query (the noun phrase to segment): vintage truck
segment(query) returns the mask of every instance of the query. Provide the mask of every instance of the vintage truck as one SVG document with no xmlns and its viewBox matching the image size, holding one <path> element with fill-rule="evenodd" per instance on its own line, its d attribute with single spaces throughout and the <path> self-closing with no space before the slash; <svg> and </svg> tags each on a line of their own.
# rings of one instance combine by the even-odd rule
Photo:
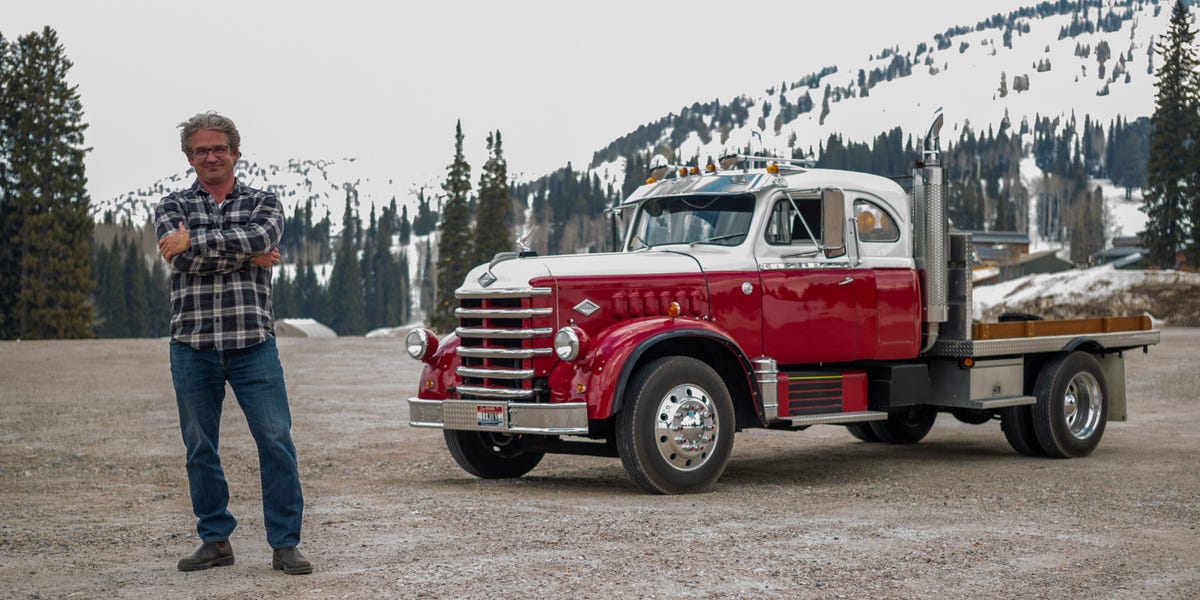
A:
<svg viewBox="0 0 1200 600">
<path fill-rule="evenodd" d="M 951 231 L 946 218 L 938 139 L 940 114 L 926 137 L 908 192 L 893 179 L 853 172 L 812 168 L 787 160 L 740 155 L 705 168 L 660 169 L 619 206 L 623 237 L 617 252 L 560 256 L 505 253 L 471 271 L 457 292 L 459 328 L 440 340 L 430 329 L 413 329 L 406 338 L 407 352 L 425 363 L 416 397 L 408 399 L 410 426 L 441 428 L 450 453 L 465 471 L 482 478 L 518 477 L 532 470 L 547 452 L 619 457 L 632 479 L 649 492 L 673 494 L 709 490 L 727 466 L 736 432 L 749 427 L 796 431 L 820 424 L 839 424 L 862 441 L 904 444 L 921 441 L 940 412 L 977 425 L 997 420 L 1014 450 L 1029 456 L 1084 457 L 1096 449 L 1108 421 L 1126 419 L 1123 351 L 1157 344 L 1160 336 L 1146 316 L 1050 321 L 1015 314 L 996 323 L 973 322 L 970 238 Z"/>
</svg>

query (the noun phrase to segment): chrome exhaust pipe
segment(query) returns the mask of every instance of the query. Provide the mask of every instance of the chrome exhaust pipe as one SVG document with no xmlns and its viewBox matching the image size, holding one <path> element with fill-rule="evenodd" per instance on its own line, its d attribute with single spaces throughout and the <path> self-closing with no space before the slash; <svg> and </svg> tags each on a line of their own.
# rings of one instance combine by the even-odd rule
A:
<svg viewBox="0 0 1200 600">
<path fill-rule="evenodd" d="M 914 171 L 913 186 L 914 250 L 918 255 L 916 262 L 926 294 L 925 316 L 926 338 L 922 354 L 932 348 L 938 337 L 939 324 L 949 320 L 948 294 L 948 228 L 944 190 L 944 174 L 940 162 L 940 132 L 944 122 L 944 117 L 939 108 L 925 138 L 922 160 Z"/>
</svg>

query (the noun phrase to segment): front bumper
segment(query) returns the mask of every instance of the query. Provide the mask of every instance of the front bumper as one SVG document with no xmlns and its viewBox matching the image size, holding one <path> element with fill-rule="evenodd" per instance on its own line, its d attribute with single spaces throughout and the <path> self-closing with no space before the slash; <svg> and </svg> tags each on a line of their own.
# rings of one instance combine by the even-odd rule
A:
<svg viewBox="0 0 1200 600">
<path fill-rule="evenodd" d="M 562 434 L 588 434 L 587 404 L 582 402 L 552 404 L 481 400 L 432 400 L 409 398 L 410 426 L 459 430 L 489 431 L 507 433 L 557 435 Z"/>
</svg>

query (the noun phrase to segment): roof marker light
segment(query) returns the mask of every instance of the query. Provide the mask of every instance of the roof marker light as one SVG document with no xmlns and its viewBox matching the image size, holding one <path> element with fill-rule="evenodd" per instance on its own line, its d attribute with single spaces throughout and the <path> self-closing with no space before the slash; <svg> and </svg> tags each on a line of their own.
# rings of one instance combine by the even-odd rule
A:
<svg viewBox="0 0 1200 600">
<path fill-rule="evenodd" d="M 771 174 L 779 174 L 779 167 L 777 163 L 772 163 L 767 166 L 766 171 Z"/>
</svg>

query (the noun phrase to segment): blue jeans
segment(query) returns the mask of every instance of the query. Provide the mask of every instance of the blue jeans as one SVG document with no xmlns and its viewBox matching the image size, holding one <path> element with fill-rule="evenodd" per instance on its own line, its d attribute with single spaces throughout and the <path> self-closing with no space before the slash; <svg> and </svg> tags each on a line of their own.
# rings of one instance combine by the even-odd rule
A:
<svg viewBox="0 0 1200 600">
<path fill-rule="evenodd" d="M 218 454 L 220 422 L 227 381 L 244 413 L 258 450 L 265 526 L 270 547 L 277 548 L 299 545 L 303 506 L 295 449 L 290 433 L 291 420 L 283 374 L 274 338 L 269 339 L 249 348 L 234 350 L 197 350 L 174 339 L 170 344 L 171 371 L 178 407 L 182 434 L 186 449 L 186 466 L 198 534 L 205 542 L 227 540 L 238 522 L 228 510 L 229 491 Z"/>
</svg>

